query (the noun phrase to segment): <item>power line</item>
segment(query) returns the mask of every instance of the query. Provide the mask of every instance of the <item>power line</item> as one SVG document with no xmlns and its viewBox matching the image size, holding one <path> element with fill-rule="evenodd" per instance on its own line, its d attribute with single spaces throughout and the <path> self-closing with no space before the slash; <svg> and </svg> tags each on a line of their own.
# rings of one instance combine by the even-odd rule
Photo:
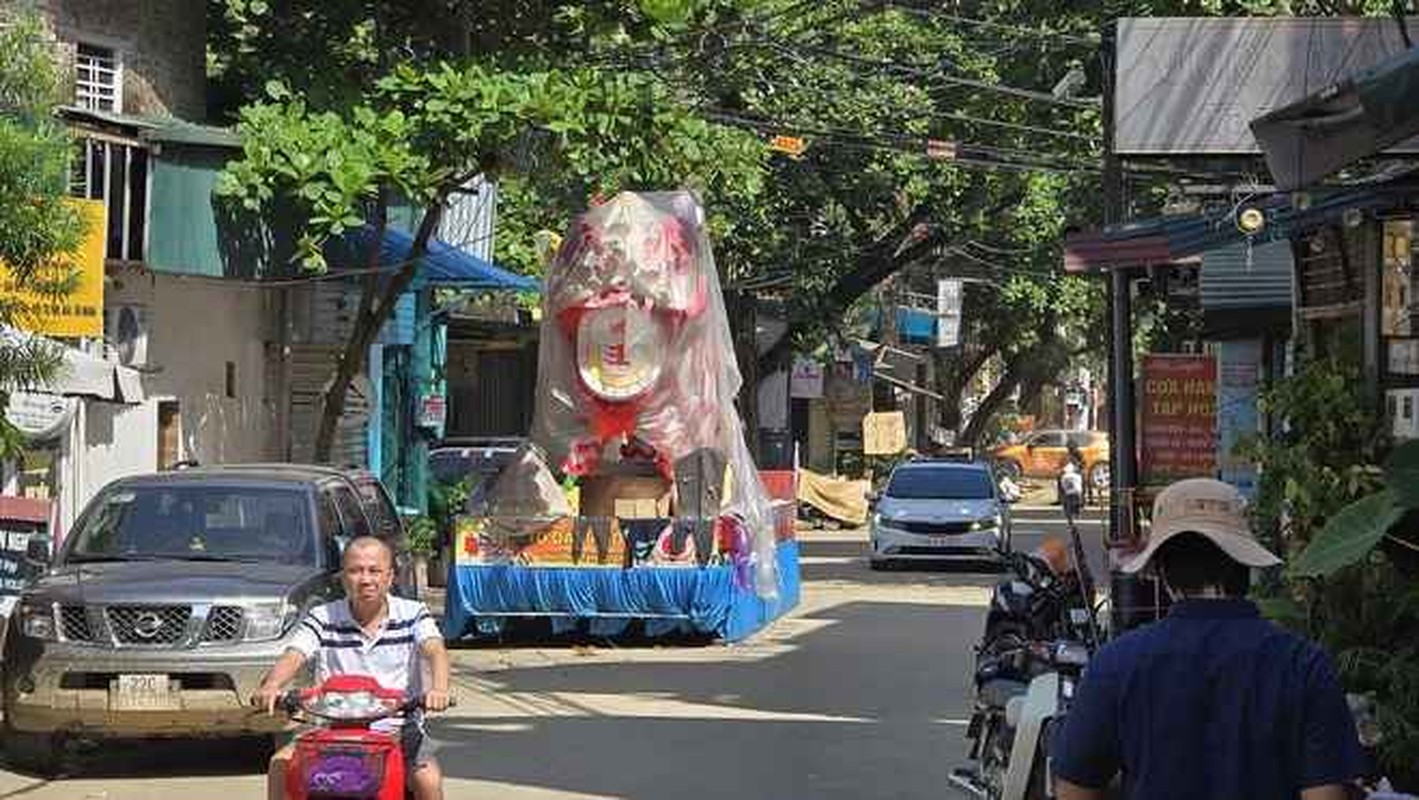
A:
<svg viewBox="0 0 1419 800">
<path fill-rule="evenodd" d="M 1100 137 L 1072 132 L 1040 127 L 1026 124 L 980 118 L 953 112 L 931 111 L 928 116 L 944 118 L 967 123 L 998 127 L 1049 136 L 1070 138 L 1092 142 L 1098 142 Z"/>
<path fill-rule="evenodd" d="M 1096 172 L 1099 168 L 1091 164 L 1075 164 L 1048 160 L 1050 156 L 1031 151 L 1015 150 L 968 143 L 940 141 L 902 134 L 870 133 L 823 126 L 803 125 L 761 117 L 751 117 L 735 111 L 710 108 L 701 111 L 710 120 L 766 133 L 795 133 L 818 137 L 818 143 L 826 142 L 842 147 L 856 147 L 905 153 L 929 158 L 932 146 L 948 147 L 953 151 L 951 155 L 937 158 L 944 163 L 997 168 L 1016 171 Z"/>
<path fill-rule="evenodd" d="M 1099 107 L 1099 101 L 1056 97 L 1050 93 L 963 77 L 932 70 L 925 65 L 904 63 L 871 58 L 833 48 L 802 44 L 798 46 L 812 53 L 944 84 L 961 86 L 1008 95 L 1023 99 L 1059 106 L 1086 109 Z M 789 47 L 781 42 L 775 42 L 776 47 Z"/>
<path fill-rule="evenodd" d="M 1008 33 L 1043 38 L 1054 39 L 1074 45 L 1096 47 L 1102 42 L 1099 36 L 1079 36 L 1046 30 L 1006 24 L 964 17 L 935 9 L 916 8 L 885 0 L 879 4 L 882 9 L 893 9 L 923 18 L 938 19 L 959 24 Z"/>
</svg>

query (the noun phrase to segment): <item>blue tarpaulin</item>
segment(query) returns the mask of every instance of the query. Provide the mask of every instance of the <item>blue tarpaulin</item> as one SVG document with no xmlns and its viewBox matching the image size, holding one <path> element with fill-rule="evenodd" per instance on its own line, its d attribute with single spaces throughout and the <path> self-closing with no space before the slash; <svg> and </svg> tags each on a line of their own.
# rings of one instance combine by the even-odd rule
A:
<svg viewBox="0 0 1419 800">
<path fill-rule="evenodd" d="M 630 569 L 502 565 L 468 565 L 452 567 L 449 574 L 444 629 L 450 639 L 498 629 L 506 619 L 531 616 L 551 618 L 555 630 L 568 630 L 587 620 L 594 635 L 613 636 L 622 633 L 634 619 L 644 620 L 646 634 L 654 636 L 677 632 L 709 634 L 730 642 L 745 639 L 798 604 L 800 585 L 797 542 L 787 540 L 778 544 L 779 587 L 777 596 L 768 600 L 735 583 L 732 566 L 688 567 L 638 567 Z"/>
<path fill-rule="evenodd" d="M 540 280 L 513 273 L 456 247 L 435 239 L 430 240 L 419 275 L 421 280 L 428 284 L 481 290 L 540 291 Z M 386 230 L 381 246 L 380 259 L 381 267 L 393 267 L 407 262 L 413 249 L 413 236 L 403 231 L 391 228 Z M 352 268 L 360 263 L 360 257 L 373 233 L 372 228 L 366 227 L 348 233 L 342 243 L 351 251 L 331 261 L 333 268 L 345 267 Z"/>
<path fill-rule="evenodd" d="M 897 307 L 896 312 L 896 331 L 899 341 L 906 343 L 934 343 L 936 339 L 937 316 L 930 311 L 907 307 Z M 881 311 L 873 311 L 870 318 L 872 322 L 872 336 L 881 337 Z"/>
</svg>

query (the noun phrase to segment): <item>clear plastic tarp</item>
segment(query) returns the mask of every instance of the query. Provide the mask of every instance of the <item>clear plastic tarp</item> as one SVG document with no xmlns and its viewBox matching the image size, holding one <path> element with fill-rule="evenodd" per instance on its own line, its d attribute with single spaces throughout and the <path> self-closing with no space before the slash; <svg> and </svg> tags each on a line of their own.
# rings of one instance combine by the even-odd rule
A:
<svg viewBox="0 0 1419 800">
<path fill-rule="evenodd" d="M 745 443 L 735 401 L 742 382 L 701 204 L 689 192 L 623 193 L 577 217 L 564 238 L 546 276 L 533 436 L 552 462 L 568 475 L 583 477 L 613 472 L 621 459 L 649 459 L 677 488 L 675 515 L 720 518 L 747 532 L 737 550 L 720 555 L 751 574 L 758 594 L 771 596 L 776 586 L 775 537 L 771 507 Z M 722 484 L 693 498 L 683 496 L 686 485 L 713 483 L 713 477 L 687 483 L 676 469 L 705 473 L 707 464 L 724 471 Z"/>
</svg>

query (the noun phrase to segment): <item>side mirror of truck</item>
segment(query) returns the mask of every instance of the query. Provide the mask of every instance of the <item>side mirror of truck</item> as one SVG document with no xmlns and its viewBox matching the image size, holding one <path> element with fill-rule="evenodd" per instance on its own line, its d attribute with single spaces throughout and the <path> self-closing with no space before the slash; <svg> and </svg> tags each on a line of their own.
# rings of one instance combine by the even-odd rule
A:
<svg viewBox="0 0 1419 800">
<path fill-rule="evenodd" d="M 26 548 L 26 559 L 34 563 L 46 566 L 52 563 L 53 551 L 53 540 L 50 536 L 43 534 L 34 534 L 28 540 Z"/>
</svg>

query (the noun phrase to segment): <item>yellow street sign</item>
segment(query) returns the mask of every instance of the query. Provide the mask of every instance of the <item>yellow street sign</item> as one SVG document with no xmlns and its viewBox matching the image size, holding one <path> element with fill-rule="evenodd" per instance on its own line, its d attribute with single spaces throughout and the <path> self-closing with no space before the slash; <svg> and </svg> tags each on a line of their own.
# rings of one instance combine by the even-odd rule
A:
<svg viewBox="0 0 1419 800">
<path fill-rule="evenodd" d="M 73 273 L 77 280 L 74 291 L 62 297 L 47 296 L 16 284 L 7 267 L 0 263 L 0 296 L 27 310 L 16 323 L 29 332 L 52 337 L 103 337 L 104 264 L 107 233 L 105 204 L 100 200 L 72 199 L 87 221 L 87 231 L 76 252 L 51 268 L 55 273 L 43 276 L 48 280 L 59 281 Z"/>
<path fill-rule="evenodd" d="M 806 149 L 806 143 L 802 138 L 798 137 L 783 135 L 779 135 L 772 137 L 768 147 L 772 150 L 785 153 L 794 157 L 801 156 Z"/>
</svg>

